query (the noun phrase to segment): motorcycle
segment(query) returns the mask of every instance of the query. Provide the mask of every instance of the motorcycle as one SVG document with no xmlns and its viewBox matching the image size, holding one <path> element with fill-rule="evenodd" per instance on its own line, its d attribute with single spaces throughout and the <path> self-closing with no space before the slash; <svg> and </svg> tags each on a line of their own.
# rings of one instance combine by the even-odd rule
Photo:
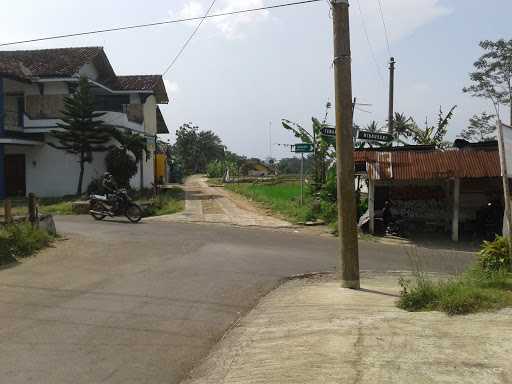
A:
<svg viewBox="0 0 512 384">
<path fill-rule="evenodd" d="M 102 220 L 106 217 L 122 216 L 126 216 L 130 222 L 135 223 L 139 222 L 142 218 L 143 214 L 142 208 L 137 204 L 132 201 L 128 194 L 126 189 L 119 189 L 109 196 L 101 195 L 90 195 L 90 210 L 89 212 L 95 220 Z"/>
</svg>

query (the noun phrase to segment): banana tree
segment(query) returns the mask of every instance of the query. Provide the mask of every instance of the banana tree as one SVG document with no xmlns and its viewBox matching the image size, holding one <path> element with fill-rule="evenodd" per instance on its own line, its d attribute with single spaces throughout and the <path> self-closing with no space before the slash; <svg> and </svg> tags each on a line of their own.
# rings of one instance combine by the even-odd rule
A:
<svg viewBox="0 0 512 384">
<path fill-rule="evenodd" d="M 421 145 L 433 145 L 437 148 L 445 148 L 451 144 L 444 139 L 448 131 L 449 121 L 453 118 L 455 109 L 458 107 L 455 104 L 445 116 L 441 107 L 439 111 L 437 125 L 429 125 L 427 120 L 425 123 L 425 128 L 421 129 L 416 125 L 412 125 L 409 127 L 409 131 L 414 142 Z"/>
<path fill-rule="evenodd" d="M 314 149 L 313 156 L 313 177 L 316 188 L 320 188 L 325 183 L 327 170 L 328 167 L 335 157 L 335 151 L 333 150 L 335 146 L 334 140 L 327 138 L 322 135 L 321 130 L 324 128 L 330 127 L 327 123 L 328 112 L 331 107 L 331 103 L 326 103 L 326 113 L 323 120 L 321 121 L 316 118 L 312 117 L 312 129 L 310 131 L 299 124 L 286 119 L 281 120 L 283 127 L 293 133 L 293 135 L 304 143 L 312 144 Z"/>
<path fill-rule="evenodd" d="M 118 142 L 123 150 L 127 151 L 132 153 L 140 167 L 140 189 L 142 190 L 144 187 L 144 169 L 143 165 L 144 155 L 147 162 L 151 157 L 151 153 L 148 148 L 146 139 L 144 136 L 132 133 L 132 132 L 119 130 L 121 129 L 112 128 L 111 134 L 114 139 Z"/>
</svg>

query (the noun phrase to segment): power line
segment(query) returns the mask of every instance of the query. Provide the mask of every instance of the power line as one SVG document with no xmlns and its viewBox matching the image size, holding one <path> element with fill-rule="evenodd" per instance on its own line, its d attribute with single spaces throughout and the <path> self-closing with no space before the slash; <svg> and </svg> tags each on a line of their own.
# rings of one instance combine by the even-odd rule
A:
<svg viewBox="0 0 512 384">
<path fill-rule="evenodd" d="M 356 105 L 355 109 L 358 111 L 369 114 L 372 114 L 372 112 L 358 107 Z"/>
<path fill-rule="evenodd" d="M 361 21 L 362 25 L 371 54 L 372 57 L 377 70 L 378 77 L 379 77 L 384 88 L 385 88 L 385 82 L 378 63 L 373 47 L 371 43 L 366 25 L 366 23 L 364 19 L 364 15 L 361 8 L 360 1 L 358 0 L 357 1 L 359 12 L 361 16 Z"/>
<path fill-rule="evenodd" d="M 388 54 L 390 57 L 392 56 L 390 46 L 389 35 L 387 27 L 384 16 L 383 9 L 382 1 L 381 0 L 377 0 L 378 4 L 379 11 L 381 20 L 384 28 L 386 44 L 387 48 Z"/>
<path fill-rule="evenodd" d="M 324 0 L 301 0 L 303 1 L 298 1 L 275 5 L 228 12 L 220 13 L 204 16 L 177 19 L 159 22 L 109 28 L 82 32 L 42 37 L 5 43 L 1 43 L 0 47 L 4 46 L 8 46 L 34 42 L 50 40 L 89 35 L 103 33 L 151 27 L 170 24 L 182 23 L 184 22 L 201 20 L 205 18 L 215 18 L 253 12 L 282 8 L 290 6 L 296 6 L 319 2 Z"/>
<path fill-rule="evenodd" d="M 185 42 L 179 51 L 171 62 L 167 67 L 161 76 L 165 76 L 177 61 L 188 45 L 208 16 L 211 10 L 216 2 L 216 0 L 213 0 L 206 12 L 204 16 L 200 21 L 189 37 Z"/>
</svg>

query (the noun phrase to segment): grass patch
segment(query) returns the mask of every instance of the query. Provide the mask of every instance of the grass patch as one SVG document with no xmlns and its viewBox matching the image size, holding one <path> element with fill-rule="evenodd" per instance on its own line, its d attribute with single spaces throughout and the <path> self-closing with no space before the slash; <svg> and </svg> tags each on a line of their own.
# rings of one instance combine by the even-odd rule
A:
<svg viewBox="0 0 512 384">
<path fill-rule="evenodd" d="M 398 307 L 408 311 L 441 311 L 451 315 L 460 315 L 484 311 L 501 309 L 505 307 L 512 306 L 512 276 L 510 273 L 502 276 L 486 276 L 476 280 L 467 274 L 445 281 L 434 282 L 430 280 L 420 280 L 411 288 L 402 291 L 401 296 L 398 302 Z"/>
<path fill-rule="evenodd" d="M 56 198 L 38 198 L 39 212 L 43 214 L 51 214 L 66 215 L 73 214 L 72 209 L 72 202 L 77 200 L 77 198 L 72 196 L 66 196 L 68 197 Z M 11 198 L 12 210 L 12 214 L 15 216 L 28 216 L 28 198 Z M 3 216 L 4 202 L 0 200 L 0 210 Z"/>
<path fill-rule="evenodd" d="M 208 186 L 216 186 L 223 185 L 223 179 L 221 178 L 208 178 L 207 181 Z"/>
<path fill-rule="evenodd" d="M 185 193 L 181 188 L 175 187 L 174 188 L 166 189 L 161 192 L 156 198 L 153 198 L 143 203 L 147 204 L 146 213 L 147 216 L 158 216 L 172 214 L 180 212 L 185 209 Z"/>
<path fill-rule="evenodd" d="M 501 269 L 497 271 L 487 270 L 482 267 L 481 260 L 464 273 L 452 278 L 435 280 L 423 272 L 420 261 L 416 259 L 409 253 L 414 269 L 413 278 L 409 280 L 400 277 L 399 283 L 402 288 L 397 306 L 402 309 L 409 311 L 441 311 L 451 315 L 461 315 L 484 311 L 496 310 L 506 307 L 512 306 L 512 274 L 506 269 Z"/>
<path fill-rule="evenodd" d="M 311 208 L 311 202 L 307 193 L 304 193 L 304 205 L 300 206 L 300 183 L 292 182 L 287 182 L 283 183 L 270 184 L 266 183 L 240 184 L 227 184 L 224 188 L 240 194 L 248 198 L 261 203 L 274 212 L 283 216 L 290 221 L 296 223 L 308 221 L 314 219 Z"/>
<path fill-rule="evenodd" d="M 14 261 L 18 258 L 31 256 L 36 252 L 48 246 L 54 238 L 44 230 L 32 227 L 29 223 L 22 223 L 20 224 L 14 224 L 6 226 L 0 229 L 0 263 L 6 263 Z"/>
<path fill-rule="evenodd" d="M 41 199 L 39 202 L 39 209 L 40 213 L 50 214 L 57 215 L 69 215 L 73 214 L 72 207 L 72 202 L 78 200 L 74 197 L 68 197 L 70 198 L 50 199 Z"/>
</svg>

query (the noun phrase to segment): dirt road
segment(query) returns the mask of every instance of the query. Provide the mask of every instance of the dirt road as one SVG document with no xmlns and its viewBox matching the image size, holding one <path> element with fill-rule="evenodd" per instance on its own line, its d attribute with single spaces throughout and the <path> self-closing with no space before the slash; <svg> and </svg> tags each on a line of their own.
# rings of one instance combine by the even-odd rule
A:
<svg viewBox="0 0 512 384">
<path fill-rule="evenodd" d="M 288 222 L 268 215 L 262 210 L 250 204 L 244 199 L 222 188 L 209 187 L 204 177 L 199 175 L 195 175 L 190 177 L 185 181 L 184 188 L 186 196 L 186 206 L 185 211 L 177 214 L 157 217 L 148 220 L 155 222 L 188 222 L 219 223 L 247 227 L 287 228 L 293 226 Z"/>
</svg>

